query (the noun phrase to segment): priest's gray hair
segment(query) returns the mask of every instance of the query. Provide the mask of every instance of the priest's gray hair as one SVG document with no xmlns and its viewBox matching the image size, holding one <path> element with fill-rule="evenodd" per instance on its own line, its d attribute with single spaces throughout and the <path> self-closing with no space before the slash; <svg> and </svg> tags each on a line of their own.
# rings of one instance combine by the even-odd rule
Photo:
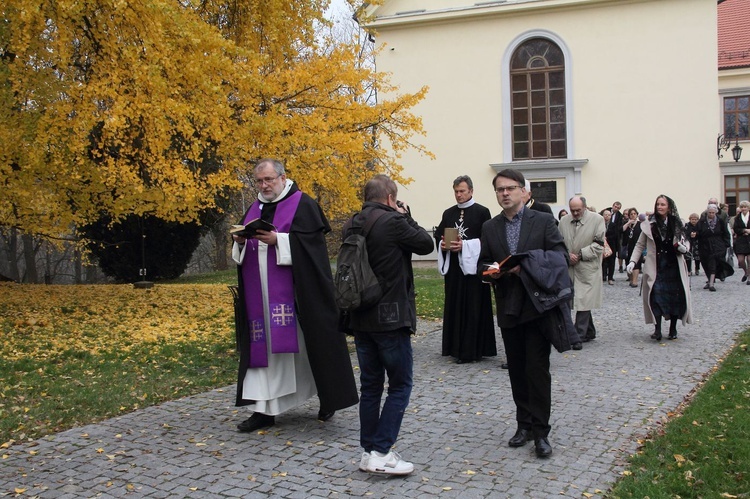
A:
<svg viewBox="0 0 750 499">
<path fill-rule="evenodd" d="M 269 163 L 274 169 L 277 175 L 285 175 L 285 168 L 282 162 L 278 160 L 270 158 L 264 158 L 257 162 L 254 168 L 254 172 L 257 172 L 259 168 Z"/>
</svg>

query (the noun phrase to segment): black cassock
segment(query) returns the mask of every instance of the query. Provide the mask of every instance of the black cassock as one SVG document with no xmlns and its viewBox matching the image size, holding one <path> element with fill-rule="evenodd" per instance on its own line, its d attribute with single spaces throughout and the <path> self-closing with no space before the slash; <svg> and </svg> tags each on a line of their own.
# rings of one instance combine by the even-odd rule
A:
<svg viewBox="0 0 750 499">
<path fill-rule="evenodd" d="M 467 362 L 479 360 L 484 356 L 497 356 L 494 322 L 491 299 L 491 287 L 481 281 L 481 269 L 477 269 L 477 275 L 464 275 L 459 264 L 458 253 L 444 252 L 444 256 L 450 255 L 450 264 L 448 272 L 444 277 L 445 292 L 443 323 L 442 356 L 451 356 L 460 361 Z M 482 224 L 491 218 L 490 211 L 485 207 L 475 203 L 464 210 L 455 205 L 445 211 L 440 224 L 437 228 L 435 234 L 438 252 L 440 250 L 440 241 L 445 227 L 458 228 L 461 239 L 480 239 Z"/>
</svg>

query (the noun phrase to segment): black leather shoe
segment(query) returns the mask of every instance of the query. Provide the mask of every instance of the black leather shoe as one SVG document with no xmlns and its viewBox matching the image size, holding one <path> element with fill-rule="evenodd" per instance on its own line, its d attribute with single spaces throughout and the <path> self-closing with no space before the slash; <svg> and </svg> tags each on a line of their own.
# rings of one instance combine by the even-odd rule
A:
<svg viewBox="0 0 750 499">
<path fill-rule="evenodd" d="M 662 340 L 662 335 L 660 331 L 656 331 L 658 332 L 654 332 L 651 336 L 651 338 L 655 340 L 660 341 Z"/>
<path fill-rule="evenodd" d="M 263 428 L 269 427 L 275 425 L 275 417 L 255 412 L 251 417 L 237 425 L 238 430 L 241 432 L 253 432 Z"/>
<path fill-rule="evenodd" d="M 514 436 L 509 440 L 508 445 L 511 447 L 520 447 L 525 445 L 529 441 L 533 439 L 533 435 L 531 430 L 521 429 L 519 428 L 516 432 Z"/>
<path fill-rule="evenodd" d="M 552 449 L 548 439 L 545 437 L 541 438 L 535 439 L 535 450 L 537 457 L 542 458 L 546 458 L 552 455 Z"/>
<path fill-rule="evenodd" d="M 669 340 L 673 340 L 677 338 L 677 332 L 675 331 L 670 331 L 668 338 Z"/>
<path fill-rule="evenodd" d="M 577 342 L 577 343 L 572 344 L 572 349 L 575 350 L 582 350 L 582 344 L 581 342 Z"/>
<path fill-rule="evenodd" d="M 502 363 L 501 366 L 501 368 L 507 370 L 508 368 L 508 364 L 506 363 Z"/>
<path fill-rule="evenodd" d="M 335 412 L 336 411 L 324 412 L 323 410 L 319 410 L 317 418 L 320 421 L 325 422 L 329 420 L 334 416 Z"/>
</svg>

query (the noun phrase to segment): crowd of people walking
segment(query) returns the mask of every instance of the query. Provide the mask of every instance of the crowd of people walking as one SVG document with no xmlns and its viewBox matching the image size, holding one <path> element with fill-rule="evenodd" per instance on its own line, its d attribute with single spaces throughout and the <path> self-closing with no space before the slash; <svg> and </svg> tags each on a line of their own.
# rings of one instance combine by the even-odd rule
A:
<svg viewBox="0 0 750 499">
<path fill-rule="evenodd" d="M 750 286 L 750 201 L 740 201 L 737 214 L 731 218 L 715 198 L 709 199 L 705 212 L 681 219 L 675 201 L 662 193 L 645 214 L 616 202 L 598 214 L 582 195 L 573 196 L 555 218 L 550 206 L 536 200 L 522 172 L 508 168 L 496 174 L 491 185 L 502 212 L 492 218 L 489 209 L 473 201 L 474 182 L 466 174 L 455 178 L 452 188 L 456 203 L 445 210 L 432 236 L 413 219 L 408 204 L 398 198 L 397 184 L 386 175 L 376 175 L 365 184 L 363 209 L 343 225 L 342 240 L 357 239 L 362 249 L 359 260 L 376 277 L 378 291 L 371 301 L 346 308 L 339 299 L 340 288 L 334 287 L 325 239 L 331 228 L 320 206 L 289 178 L 281 161 L 264 158 L 254 166 L 253 178 L 259 196 L 242 219 L 244 231 L 260 218 L 274 229 L 234 234 L 232 256 L 238 267 L 238 301 L 235 305 L 240 353 L 236 405 L 248 408 L 249 416 L 236 427 L 246 434 L 274 426 L 277 417 L 317 396 L 321 404 L 316 419 L 326 423 L 341 409 L 359 404 L 361 458 L 359 470 L 388 475 L 409 475 L 415 468 L 394 449 L 414 384 L 411 334 L 415 333 L 417 316 L 411 255 L 438 252 L 437 264 L 445 284 L 442 353 L 461 365 L 497 355 L 495 324 L 500 330 L 518 425 L 507 445 L 520 448 L 532 440 L 537 457 L 548 458 L 553 452 L 550 442 L 551 385 L 550 351 L 583 350 L 583 344 L 599 338 L 592 311 L 601 307 L 603 290 L 615 284 L 615 268 L 627 275 L 629 287 L 640 288 L 645 323 L 654 325 L 653 340 L 662 341 L 662 319 L 669 322 L 668 340 L 677 339 L 677 322 L 692 323 L 690 276 L 704 272 L 709 293 L 734 272 L 734 255 L 743 273 L 741 280 Z M 360 386 L 357 390 L 344 332 L 353 336 L 359 366 Z"/>
</svg>

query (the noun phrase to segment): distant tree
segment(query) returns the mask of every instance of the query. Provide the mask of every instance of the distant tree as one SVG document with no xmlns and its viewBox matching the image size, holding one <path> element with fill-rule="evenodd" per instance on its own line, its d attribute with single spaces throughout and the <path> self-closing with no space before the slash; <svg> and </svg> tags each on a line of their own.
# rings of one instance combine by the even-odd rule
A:
<svg viewBox="0 0 750 499">
<path fill-rule="evenodd" d="M 184 222 L 166 221 L 153 216 L 145 216 L 129 215 L 122 220 L 112 223 L 111 217 L 103 216 L 96 222 L 81 228 L 81 232 L 89 242 L 88 249 L 94 257 L 105 274 L 118 282 L 132 282 L 140 280 L 150 280 L 154 281 L 177 278 L 184 272 L 193 252 L 198 245 L 203 230 L 199 222 Z M 145 277 L 138 274 L 144 263 L 144 255 L 147 272 Z"/>
</svg>

